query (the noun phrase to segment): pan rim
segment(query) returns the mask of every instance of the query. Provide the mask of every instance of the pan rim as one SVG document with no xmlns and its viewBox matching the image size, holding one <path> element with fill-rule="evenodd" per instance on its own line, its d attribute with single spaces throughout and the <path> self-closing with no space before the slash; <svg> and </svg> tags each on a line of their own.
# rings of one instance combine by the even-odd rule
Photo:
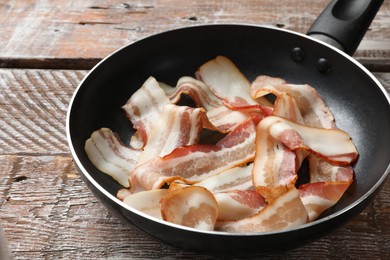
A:
<svg viewBox="0 0 390 260">
<path fill-rule="evenodd" d="M 203 24 L 176 28 L 160 32 L 140 38 L 139 40 L 129 43 L 115 50 L 98 62 L 85 76 L 75 89 L 69 103 L 66 118 L 66 135 L 71 155 L 75 162 L 77 167 L 93 186 L 97 189 L 113 202 L 119 206 L 128 210 L 132 213 L 157 223 L 174 228 L 180 229 L 184 231 L 200 233 L 210 235 L 233 236 L 241 237 L 242 236 L 268 236 L 292 232 L 312 227 L 333 219 L 337 218 L 356 207 L 377 191 L 379 191 L 380 186 L 385 182 L 390 173 L 390 162 L 379 180 L 362 196 L 357 200 L 346 207 L 329 215 L 308 223 L 290 229 L 267 232 L 252 232 L 234 233 L 218 231 L 206 231 L 188 227 L 168 222 L 151 216 L 129 206 L 115 197 L 100 185 L 89 173 L 85 168 L 77 155 L 71 136 L 71 117 L 73 104 L 78 94 L 84 83 L 94 72 L 98 68 L 103 64 L 111 57 L 134 44 L 139 43 L 149 38 L 156 37 L 160 35 L 182 30 L 190 30 L 194 28 L 209 27 L 250 27 L 264 29 L 274 30 L 294 35 L 305 38 L 323 45 L 342 55 L 356 66 L 369 77 L 377 86 L 381 91 L 387 102 L 390 108 L 390 98 L 386 90 L 376 77 L 366 68 L 355 59 L 342 51 L 331 45 L 302 33 L 289 30 L 268 25 L 259 25 L 247 23 L 222 23 L 218 24 Z"/>
</svg>

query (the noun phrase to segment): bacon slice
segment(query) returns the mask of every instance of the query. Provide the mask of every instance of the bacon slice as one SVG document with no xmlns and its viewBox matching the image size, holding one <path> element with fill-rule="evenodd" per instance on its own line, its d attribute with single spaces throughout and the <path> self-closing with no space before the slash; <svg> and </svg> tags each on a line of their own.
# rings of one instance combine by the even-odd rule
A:
<svg viewBox="0 0 390 260">
<path fill-rule="evenodd" d="M 231 60 L 223 56 L 219 56 L 214 59 L 207 62 L 197 69 L 196 76 L 197 78 L 205 83 L 212 91 L 215 95 L 222 99 L 225 105 L 231 109 L 245 108 L 245 109 L 258 107 L 258 103 L 252 98 L 249 92 L 250 88 L 250 83 L 246 77 L 245 77 Z"/>
<path fill-rule="evenodd" d="M 294 122 L 304 124 L 304 119 L 298 106 L 298 105 L 293 97 L 288 94 L 284 93 L 281 93 L 275 102 L 273 112 L 272 114 L 276 116 L 282 117 Z"/>
<path fill-rule="evenodd" d="M 143 191 L 133 194 L 126 196 L 123 200 L 124 203 L 131 207 L 144 213 L 162 220 L 160 205 L 160 200 L 170 192 L 166 189 L 156 189 L 158 190 Z"/>
<path fill-rule="evenodd" d="M 228 133 L 232 131 L 236 127 L 246 120 L 253 114 L 259 114 L 260 116 L 260 111 L 250 111 L 246 114 L 245 111 L 235 111 L 230 109 L 223 105 L 211 110 L 207 111 L 206 115 L 209 121 L 213 126 L 217 130 L 222 133 Z"/>
<path fill-rule="evenodd" d="M 337 129 L 323 129 L 301 125 L 279 117 L 270 116 L 263 119 L 260 123 L 263 127 L 269 129 L 269 134 L 292 150 L 304 149 L 309 151 L 332 163 L 340 165 L 348 165 L 356 160 L 358 154 L 356 149 L 351 140 L 350 136 L 344 131 Z"/>
<path fill-rule="evenodd" d="M 85 150 L 90 161 L 101 171 L 111 176 L 120 184 L 125 187 L 129 187 L 128 178 L 136 163 L 141 152 L 126 146 L 120 141 L 118 136 L 113 133 L 109 128 L 103 128 L 93 132 L 90 138 L 85 142 Z"/>
<path fill-rule="evenodd" d="M 292 151 L 280 141 L 269 135 L 270 128 L 265 128 L 266 124 L 259 124 L 257 128 L 256 141 L 256 150 L 253 173 L 253 182 L 257 192 L 263 195 L 267 201 L 272 201 L 287 190 L 289 186 L 294 185 L 298 177 L 296 173 L 305 157 L 309 154 L 304 150 Z M 303 123 L 303 119 L 300 111 L 295 99 L 288 94 L 283 92 L 274 92 L 278 95 L 274 105 L 273 115 L 285 118 L 291 121 L 296 122 Z M 281 79 L 264 76 L 257 78 L 256 85 L 251 85 L 257 87 L 257 94 L 267 94 L 272 93 L 269 89 L 274 85 L 286 83 Z"/>
<path fill-rule="evenodd" d="M 298 190 L 292 187 L 291 189 L 273 201 L 258 213 L 249 217 L 235 221 L 217 221 L 216 226 L 216 230 L 235 233 L 252 232 L 266 232 L 280 230 L 288 230 L 308 222 L 308 216 L 305 208 L 299 196 Z"/>
<path fill-rule="evenodd" d="M 212 193 L 202 187 L 190 186 L 188 187 L 175 189 L 161 199 L 161 212 L 163 219 L 172 223 L 183 225 L 188 227 L 192 227 L 197 229 L 209 231 L 214 230 L 214 226 L 218 215 L 218 205 Z"/>
<path fill-rule="evenodd" d="M 140 136 L 143 143 L 146 144 L 148 138 L 153 128 L 154 123 L 159 120 L 162 110 L 164 106 L 171 103 L 169 99 L 165 94 L 163 90 L 158 83 L 155 78 L 149 77 L 144 83 L 130 98 L 122 108 L 125 112 L 127 116 L 131 121 L 134 128 L 138 131 Z"/>
<path fill-rule="evenodd" d="M 172 104 L 164 105 L 160 120 L 153 125 L 153 129 L 150 133 L 147 143 L 137 162 L 137 165 L 142 164 L 156 157 L 162 157 L 170 153 L 178 147 L 192 145 L 198 143 L 203 125 L 204 111 L 199 108 L 193 108 L 185 106 L 177 106 Z"/>
<path fill-rule="evenodd" d="M 223 104 L 223 100 L 216 96 L 204 82 L 195 79 L 191 77 L 186 76 L 179 79 L 176 88 L 171 88 L 165 89 L 165 92 L 170 99 L 172 103 L 178 103 L 182 94 L 186 94 L 190 96 L 195 103 L 197 107 L 202 107 L 205 109 L 208 120 L 212 125 L 211 129 L 215 129 L 223 133 L 227 133 L 233 130 L 237 126 L 248 118 L 254 113 L 261 113 L 261 110 L 249 111 L 235 111 L 230 109 Z"/>
<path fill-rule="evenodd" d="M 315 220 L 322 212 L 336 204 L 344 193 L 348 188 L 352 182 L 352 178 L 350 181 L 324 182 L 319 182 L 304 184 L 299 187 L 299 193 L 302 201 L 308 213 L 310 221 Z"/>
<path fill-rule="evenodd" d="M 354 171 L 351 165 L 343 166 L 339 166 L 333 165 L 322 159 L 312 154 L 308 158 L 310 173 L 310 183 L 319 182 L 330 182 L 347 181 L 351 181 L 353 178 Z"/>
<path fill-rule="evenodd" d="M 296 154 L 285 146 L 285 145 L 268 134 L 269 128 L 273 125 L 262 124 L 261 121 L 257 127 L 256 138 L 256 149 L 253 172 L 252 171 L 253 184 L 257 192 L 264 196 L 268 202 L 272 201 L 286 191 L 288 187 L 294 185 L 298 177 L 296 173 L 298 168 L 296 164 Z"/>
<path fill-rule="evenodd" d="M 257 213 L 264 208 L 267 204 L 264 199 L 260 194 L 253 190 L 236 190 L 232 191 L 213 193 L 218 204 L 218 220 L 236 220 L 245 218 Z"/>
<path fill-rule="evenodd" d="M 238 165 L 244 164 L 254 158 L 255 144 L 254 144 L 257 120 L 251 119 L 246 121 L 227 135 L 215 145 L 196 145 L 177 148 L 170 154 L 162 158 L 155 158 L 137 167 L 132 173 L 129 179 L 132 189 L 137 189 L 138 185 L 147 190 L 160 188 L 165 183 L 169 183 L 174 180 L 181 179 L 192 182 L 196 182 Z"/>
<path fill-rule="evenodd" d="M 232 168 L 210 177 L 204 179 L 194 184 L 196 186 L 201 186 L 205 188 L 214 193 L 217 192 L 224 192 L 236 190 L 253 190 L 252 177 L 253 162 L 247 166 L 236 167 Z"/>
<path fill-rule="evenodd" d="M 208 111 L 219 107 L 223 104 L 221 99 L 215 95 L 205 83 L 201 81 L 195 79 L 191 77 L 186 76 L 180 78 L 177 83 L 176 88 L 172 88 L 171 93 L 167 91 L 166 92 L 172 103 L 177 103 L 180 99 L 182 94 L 185 94 L 191 97 L 194 102 L 195 102 L 197 107 L 202 107 Z"/>
<path fill-rule="evenodd" d="M 261 97 L 271 93 L 279 97 L 283 93 L 287 94 L 294 98 L 298 106 L 304 120 L 304 125 L 315 127 L 334 128 L 335 124 L 333 115 L 329 109 L 325 104 L 319 93 L 318 93 L 316 89 L 306 84 L 302 85 L 292 84 L 288 84 L 282 79 L 265 76 L 259 76 L 251 83 L 251 97 L 256 98 Z"/>
</svg>

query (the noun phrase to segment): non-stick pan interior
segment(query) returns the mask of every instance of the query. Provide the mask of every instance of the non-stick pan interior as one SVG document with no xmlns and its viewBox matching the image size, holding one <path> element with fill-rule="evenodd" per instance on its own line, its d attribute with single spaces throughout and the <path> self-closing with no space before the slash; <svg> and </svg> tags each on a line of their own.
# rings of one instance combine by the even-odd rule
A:
<svg viewBox="0 0 390 260">
<path fill-rule="evenodd" d="M 338 127 L 346 131 L 351 135 L 360 155 L 355 167 L 356 180 L 338 204 L 324 215 L 329 215 L 357 202 L 375 186 L 388 169 L 390 158 L 390 106 L 382 88 L 378 86 L 376 81 L 354 62 L 339 52 L 304 36 L 282 30 L 264 27 L 237 25 L 211 25 L 176 30 L 149 37 L 121 49 L 96 66 L 79 87 L 73 101 L 68 120 L 71 145 L 81 164 L 78 166 L 89 173 L 102 187 L 114 195 L 120 187 L 114 180 L 95 169 L 86 156 L 83 145 L 93 131 L 103 127 L 107 127 L 118 133 L 124 143 L 128 142 L 129 138 L 134 132 L 121 107 L 149 76 L 153 76 L 158 80 L 174 86 L 181 76 L 193 76 L 197 68 L 205 62 L 219 55 L 223 55 L 231 59 L 251 81 L 258 75 L 266 75 L 284 78 L 288 82 L 298 84 L 310 84 L 318 90 L 335 116 Z M 292 60 L 292 50 L 299 46 L 304 52 L 304 60 L 298 61 Z M 326 58 L 330 65 L 329 71 L 321 72 L 316 68 L 320 58 Z"/>
</svg>

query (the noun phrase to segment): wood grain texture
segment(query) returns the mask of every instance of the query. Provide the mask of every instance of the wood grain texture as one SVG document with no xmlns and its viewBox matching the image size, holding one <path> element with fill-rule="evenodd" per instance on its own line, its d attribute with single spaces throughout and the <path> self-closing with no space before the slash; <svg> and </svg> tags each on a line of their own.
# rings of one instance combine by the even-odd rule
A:
<svg viewBox="0 0 390 260">
<path fill-rule="evenodd" d="M 150 258 L 183 259 L 187 258 L 214 259 L 213 256 L 186 251 L 172 247 L 157 241 L 133 227 L 123 224 L 106 210 L 91 193 L 82 181 L 68 152 L 65 134 L 66 109 L 73 92 L 86 71 L 0 69 L 0 222 L 9 241 L 11 251 L 15 259 L 73 259 L 122 258 L 141 259 Z M 385 259 L 390 252 L 390 182 L 388 179 L 378 196 L 364 211 L 342 227 L 328 235 L 299 248 L 283 252 L 274 252 L 240 257 L 240 258 L 257 259 L 261 257 L 276 259 L 293 259 L 309 257 L 315 259 Z M 386 89 L 390 93 L 390 73 L 375 73 Z"/>
<path fill-rule="evenodd" d="M 4 199 L 1 203 L 0 218 L 10 245 L 13 256 L 17 259 L 56 259 L 61 258 L 70 259 L 81 258 L 85 259 L 108 258 L 184 258 L 211 259 L 212 256 L 181 250 L 157 241 L 132 227 L 124 224 L 110 214 L 91 194 L 79 177 L 71 159 L 65 156 L 14 156 L 6 155 L 0 157 L 0 193 Z M 352 219 L 349 223 L 326 236 L 302 247 L 283 252 L 271 252 L 247 256 L 247 258 L 256 258 L 263 256 L 288 259 L 293 258 L 300 258 L 309 256 L 314 259 L 363 259 L 367 257 L 374 259 L 385 259 L 390 251 L 390 183 L 388 180 L 375 200 L 363 213 Z"/>
<path fill-rule="evenodd" d="M 67 153 L 67 143 L 65 133 L 65 117 L 69 102 L 75 87 L 81 80 L 86 75 L 86 71 L 64 71 L 22 70 L 2 70 L 0 74 L 0 119 L 2 122 L 0 126 L 0 154 L 47 154 L 49 150 L 51 154 L 62 154 Z"/>
<path fill-rule="evenodd" d="M 256 1 L 234 0 L 200 0 L 196 1 L 164 0 L 125 1 L 113 0 L 109 1 L 97 0 L 78 1 L 74 0 L 49 1 L 41 0 L 32 1 L 24 0 L 19 1 L 3 0 L 0 4 L 0 22 L 1 26 L 0 43 L 0 67 L 51 68 L 75 68 L 88 69 L 99 60 L 118 48 L 153 34 L 177 28 L 204 24 L 243 23 L 274 26 L 303 33 L 307 31 L 312 23 L 329 1 L 325 0 L 291 0 L 287 2 L 270 0 Z M 390 2 L 386 0 L 354 56 L 369 67 L 373 63 L 382 71 L 389 66 L 390 54 Z M 375 62 L 379 59 L 386 61 L 382 63 Z"/>
</svg>

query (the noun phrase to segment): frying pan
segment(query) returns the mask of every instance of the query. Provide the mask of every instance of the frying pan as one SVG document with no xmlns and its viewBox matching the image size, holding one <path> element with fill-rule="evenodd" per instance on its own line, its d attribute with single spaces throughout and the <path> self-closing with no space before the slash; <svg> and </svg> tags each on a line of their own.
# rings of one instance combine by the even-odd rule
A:
<svg viewBox="0 0 390 260">
<path fill-rule="evenodd" d="M 214 253 L 235 253 L 288 248 L 299 245 L 315 238 L 337 227 L 363 210 L 379 190 L 390 172 L 390 100 L 384 88 L 370 72 L 348 55 L 353 53 L 383 1 L 332 1 L 308 32 L 313 37 L 281 29 L 261 26 L 228 24 L 218 25 L 205 25 L 173 30 L 148 37 L 117 50 L 94 67 L 79 85 L 70 103 L 67 118 L 67 135 L 71 153 L 84 181 L 99 200 L 116 216 L 158 239 L 172 245 L 186 249 Z M 355 167 L 355 181 L 336 205 L 322 214 L 318 220 L 290 230 L 261 233 L 251 233 L 235 234 L 219 232 L 201 231 L 169 223 L 153 218 L 127 206 L 114 197 L 121 186 L 110 177 L 96 169 L 89 160 L 84 150 L 85 141 L 89 138 L 92 132 L 103 127 L 108 127 L 118 134 L 123 142 L 127 143 L 134 132 L 131 124 L 120 108 L 150 75 L 161 81 L 174 86 L 181 76 L 192 75 L 199 66 L 219 55 L 223 55 L 231 59 L 250 81 L 260 74 L 280 77 L 291 83 L 302 84 L 307 83 L 316 88 L 334 114 L 338 127 L 350 134 L 360 154 Z M 314 37 L 323 39 L 327 44 Z"/>
</svg>

